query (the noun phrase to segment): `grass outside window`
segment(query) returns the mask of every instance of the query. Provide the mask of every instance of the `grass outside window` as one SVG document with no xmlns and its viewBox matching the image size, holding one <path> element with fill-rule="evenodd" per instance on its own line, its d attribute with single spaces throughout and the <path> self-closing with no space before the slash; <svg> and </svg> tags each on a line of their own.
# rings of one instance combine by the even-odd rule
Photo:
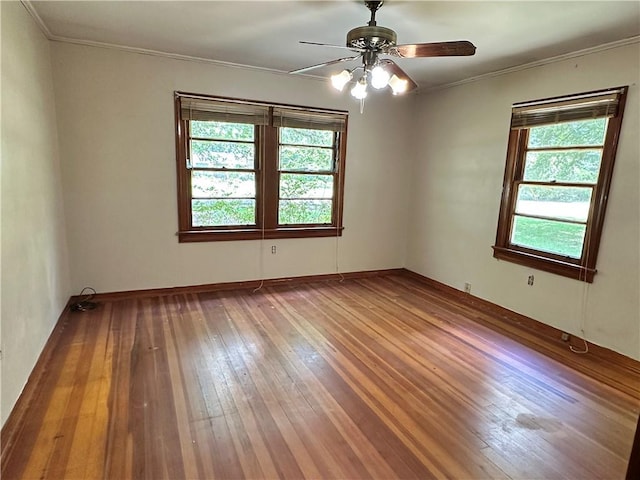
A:
<svg viewBox="0 0 640 480">
<path fill-rule="evenodd" d="M 590 282 L 594 280 L 599 246 L 626 96 L 627 86 L 614 89 L 523 103 L 513 106 L 501 205 L 493 257 Z"/>
</svg>

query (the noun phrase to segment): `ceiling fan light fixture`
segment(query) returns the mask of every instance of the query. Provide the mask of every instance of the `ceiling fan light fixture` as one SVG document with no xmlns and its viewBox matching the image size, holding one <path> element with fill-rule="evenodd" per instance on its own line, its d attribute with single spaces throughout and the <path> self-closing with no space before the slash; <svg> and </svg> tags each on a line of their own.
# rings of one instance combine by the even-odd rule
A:
<svg viewBox="0 0 640 480">
<path fill-rule="evenodd" d="M 365 76 L 360 78 L 360 79 L 351 90 L 351 95 L 355 98 L 361 100 L 365 99 L 367 95 L 367 84 Z"/>
<path fill-rule="evenodd" d="M 371 74 L 371 84 L 373 88 L 380 89 L 384 88 L 388 85 L 390 78 L 390 74 L 382 66 L 378 65 L 372 69 Z"/>
<path fill-rule="evenodd" d="M 354 28 L 348 31 L 345 46 L 314 42 L 301 41 L 306 44 L 346 49 L 359 54 L 349 57 L 344 57 L 291 71 L 289 73 L 303 73 L 313 69 L 321 68 L 361 58 L 362 65 L 351 70 L 345 70 L 331 77 L 331 84 L 339 91 L 343 91 L 346 85 L 353 77 L 353 72 L 360 67 L 364 70 L 364 75 L 350 91 L 352 96 L 360 100 L 361 113 L 369 82 L 374 89 L 383 89 L 388 85 L 395 96 L 418 89 L 418 84 L 398 65 L 392 59 L 380 59 L 379 57 L 385 55 L 402 58 L 417 58 L 470 56 L 476 54 L 476 47 L 468 40 L 406 44 L 398 44 L 396 32 L 389 28 L 378 25 L 376 19 L 376 13 L 385 1 L 364 1 L 365 6 L 370 10 L 371 16 L 367 25 Z"/>
<path fill-rule="evenodd" d="M 342 92 L 345 86 L 352 78 L 352 73 L 346 69 L 341 72 L 337 74 L 331 75 L 331 81 L 332 85 L 335 89 Z"/>
<path fill-rule="evenodd" d="M 391 88 L 394 95 L 398 95 L 402 94 L 407 91 L 409 83 L 407 79 L 402 79 L 398 77 L 398 76 L 394 74 L 389 78 L 388 84 Z"/>
</svg>

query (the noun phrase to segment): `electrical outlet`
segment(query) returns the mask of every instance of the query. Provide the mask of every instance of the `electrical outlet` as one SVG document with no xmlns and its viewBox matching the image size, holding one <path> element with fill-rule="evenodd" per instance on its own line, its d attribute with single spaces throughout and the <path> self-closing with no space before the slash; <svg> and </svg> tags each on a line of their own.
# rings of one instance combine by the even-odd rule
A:
<svg viewBox="0 0 640 480">
<path fill-rule="evenodd" d="M 277 249 L 275 245 L 271 246 L 271 252 L 272 254 L 276 254 L 277 253 Z"/>
<path fill-rule="evenodd" d="M 568 333 L 564 332 L 561 335 L 561 340 L 565 342 L 568 342 L 570 338 L 570 335 Z"/>
<path fill-rule="evenodd" d="M 464 288 L 465 293 L 471 293 L 471 283 L 465 281 Z"/>
<path fill-rule="evenodd" d="M 534 283 L 534 275 L 530 275 L 528 276 L 528 280 L 527 282 L 529 286 L 532 286 Z"/>
</svg>

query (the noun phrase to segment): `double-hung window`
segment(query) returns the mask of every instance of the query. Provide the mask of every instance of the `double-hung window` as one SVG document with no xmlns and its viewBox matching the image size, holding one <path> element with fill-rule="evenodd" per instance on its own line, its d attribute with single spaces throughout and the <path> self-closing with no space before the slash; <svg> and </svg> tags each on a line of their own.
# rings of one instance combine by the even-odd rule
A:
<svg viewBox="0 0 640 480">
<path fill-rule="evenodd" d="M 513 105 L 507 157 L 494 257 L 585 281 L 592 282 L 596 269 L 596 262 L 626 96 L 627 86 L 613 89 L 523 103 Z"/>
<path fill-rule="evenodd" d="M 181 242 L 341 235 L 342 215 L 347 117 L 346 112 L 215 97 L 175 92 L 179 230 L 178 235 Z"/>
</svg>

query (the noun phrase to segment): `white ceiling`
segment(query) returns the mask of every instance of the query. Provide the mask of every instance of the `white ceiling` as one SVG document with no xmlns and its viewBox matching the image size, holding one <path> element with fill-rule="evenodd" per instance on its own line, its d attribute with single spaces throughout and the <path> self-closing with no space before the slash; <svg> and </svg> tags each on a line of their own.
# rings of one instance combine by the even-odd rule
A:
<svg viewBox="0 0 640 480">
<path fill-rule="evenodd" d="M 306 66 L 350 55 L 350 50 L 298 44 L 299 40 L 344 45 L 347 31 L 368 22 L 370 13 L 361 1 L 348 0 L 326 1 L 41 1 L 23 2 L 38 18 L 50 39 L 142 49 L 285 72 Z M 414 1 L 387 0 L 377 14 L 378 25 L 392 28 L 397 32 L 399 44 L 470 39 L 478 48 L 474 57 L 398 59 L 397 63 L 423 88 L 436 87 L 614 42 L 637 41 L 640 30 L 640 1 L 504 1 L 500 2 Z M 327 76 L 344 67 L 340 65 L 311 71 L 312 75 Z"/>
</svg>

